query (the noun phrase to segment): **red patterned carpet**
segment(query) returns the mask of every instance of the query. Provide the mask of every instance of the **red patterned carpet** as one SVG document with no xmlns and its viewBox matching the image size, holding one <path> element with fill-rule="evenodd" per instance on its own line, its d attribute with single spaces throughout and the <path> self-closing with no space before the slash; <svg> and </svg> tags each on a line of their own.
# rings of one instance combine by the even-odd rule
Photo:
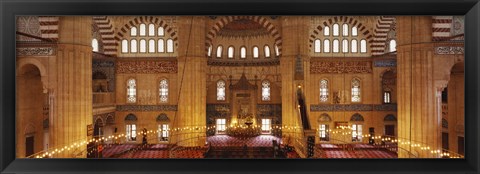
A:
<svg viewBox="0 0 480 174">
<path fill-rule="evenodd" d="M 334 144 L 320 144 L 316 146 L 317 149 L 315 154 L 316 158 L 383 158 L 396 158 L 399 156 L 394 152 L 388 151 L 387 149 L 383 148 L 376 147 L 372 145 L 366 144 L 342 144 L 338 145 Z"/>
<path fill-rule="evenodd" d="M 246 138 L 239 138 L 233 137 L 226 135 L 217 135 L 209 137 L 208 136 L 207 140 L 212 146 L 225 147 L 242 147 L 246 144 L 249 147 L 272 147 L 272 140 L 276 140 L 278 144 L 279 143 L 280 143 L 281 138 L 270 135 L 261 135 L 256 137 Z"/>
</svg>

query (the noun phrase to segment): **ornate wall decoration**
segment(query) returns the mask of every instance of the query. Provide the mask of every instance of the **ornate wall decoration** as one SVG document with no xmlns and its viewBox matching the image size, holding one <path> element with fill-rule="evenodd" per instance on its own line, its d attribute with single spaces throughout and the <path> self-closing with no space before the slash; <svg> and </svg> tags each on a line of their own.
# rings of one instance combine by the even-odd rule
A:
<svg viewBox="0 0 480 174">
<path fill-rule="evenodd" d="M 207 116 L 226 116 L 225 114 L 231 113 L 230 112 L 230 105 L 228 104 L 207 104 Z"/>
<path fill-rule="evenodd" d="M 321 111 L 396 111 L 397 109 L 397 105 L 395 104 L 375 105 L 369 104 L 351 104 L 339 105 L 327 104 L 323 104 L 321 105 L 311 105 L 310 107 L 310 111 L 314 112 Z"/>
<path fill-rule="evenodd" d="M 103 124 L 105 125 L 110 124 L 114 124 L 115 120 L 115 112 L 111 112 L 109 113 L 97 114 L 93 116 L 93 122 L 94 124 L 97 118 L 101 118 L 104 122 Z M 112 118 L 110 119 L 107 118 Z"/>
<path fill-rule="evenodd" d="M 257 112 L 258 116 L 263 117 L 272 117 L 280 116 L 281 118 L 282 113 L 282 109 L 281 104 L 258 104 L 257 107 Z"/>
<path fill-rule="evenodd" d="M 114 68 L 115 66 L 115 62 L 112 60 L 93 60 L 92 62 L 92 66 L 93 68 L 108 67 Z"/>
<path fill-rule="evenodd" d="M 115 90 L 115 62 L 112 60 L 95 60 L 95 58 L 92 62 L 92 72 L 101 72 L 107 76 L 108 84 L 108 91 L 110 92 L 114 92 Z"/>
<path fill-rule="evenodd" d="M 371 73 L 372 71 L 372 67 L 371 62 L 367 61 L 350 61 L 346 62 L 340 61 L 312 61 L 311 63 L 310 72 L 311 74 L 322 73 Z"/>
<path fill-rule="evenodd" d="M 144 74 L 165 73 L 176 73 L 178 72 L 178 68 L 177 63 L 176 61 L 120 61 L 118 62 L 117 63 L 117 73 L 122 74 L 122 73 L 126 73 L 130 74 L 131 73 Z"/>
<path fill-rule="evenodd" d="M 380 105 L 374 105 L 374 110 L 377 111 L 397 111 L 397 105 L 395 104 L 382 104 Z"/>
<path fill-rule="evenodd" d="M 394 67 L 398 66 L 396 64 L 396 60 L 375 60 L 374 63 L 374 67 Z"/>
<path fill-rule="evenodd" d="M 216 60 L 212 58 L 207 61 L 207 65 L 214 66 L 269 66 L 280 65 L 280 60 L 277 58 L 269 59 L 265 60 L 247 61 L 243 61 L 225 60 Z"/>
<path fill-rule="evenodd" d="M 21 48 L 17 48 L 16 51 L 17 56 L 48 56 L 55 55 L 55 48 L 51 47 L 25 47 Z"/>
<path fill-rule="evenodd" d="M 116 110 L 119 111 L 177 111 L 177 105 L 117 105 L 117 106 Z"/>
<path fill-rule="evenodd" d="M 464 54 L 464 47 L 456 46 L 437 46 L 439 47 L 435 47 L 435 54 L 442 55 L 449 55 L 460 54 Z"/>
<path fill-rule="evenodd" d="M 396 117 L 392 114 L 389 114 L 384 117 L 384 121 L 397 121 Z"/>
<path fill-rule="evenodd" d="M 17 31 L 20 32 L 39 37 L 43 36 L 42 35 L 40 28 L 40 24 L 39 17 L 37 16 L 17 16 L 16 21 Z M 19 41 L 40 41 L 40 40 L 35 38 L 19 35 L 17 33 L 16 38 L 16 40 Z"/>
</svg>

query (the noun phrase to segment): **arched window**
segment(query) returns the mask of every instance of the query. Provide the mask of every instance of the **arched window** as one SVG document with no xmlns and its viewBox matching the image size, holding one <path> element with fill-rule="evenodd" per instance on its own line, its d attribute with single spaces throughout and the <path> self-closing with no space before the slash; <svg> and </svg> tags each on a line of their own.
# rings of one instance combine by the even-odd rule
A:
<svg viewBox="0 0 480 174">
<path fill-rule="evenodd" d="M 324 36 L 329 36 L 330 35 L 330 31 L 328 26 L 327 25 L 324 29 Z"/>
<path fill-rule="evenodd" d="M 270 49 L 268 45 L 265 45 L 264 49 L 264 53 L 265 57 L 268 57 L 266 58 L 270 57 Z"/>
<path fill-rule="evenodd" d="M 396 50 L 396 41 L 394 40 L 390 40 L 389 47 L 389 52 L 395 52 Z"/>
<path fill-rule="evenodd" d="M 222 101 L 226 100 L 225 99 L 225 81 L 221 80 L 220 79 L 217 83 L 217 100 Z"/>
<path fill-rule="evenodd" d="M 358 36 L 358 31 L 356 26 L 352 27 L 352 36 Z"/>
<path fill-rule="evenodd" d="M 349 31 L 347 30 L 349 30 L 348 25 L 349 24 L 343 24 L 343 26 L 342 30 L 343 36 L 348 36 Z"/>
<path fill-rule="evenodd" d="M 98 52 L 99 48 L 98 44 L 98 40 L 96 39 L 92 39 L 92 47 L 94 52 Z"/>
<path fill-rule="evenodd" d="M 242 58 L 246 58 L 246 48 L 245 47 L 241 47 L 240 52 L 240 57 Z"/>
<path fill-rule="evenodd" d="M 334 53 L 338 53 L 339 51 L 339 40 L 335 39 L 333 41 L 333 51 Z"/>
<path fill-rule="evenodd" d="M 317 39 L 316 38 L 314 45 L 314 49 L 315 47 L 314 52 L 316 53 L 320 53 L 321 51 L 321 40 Z"/>
<path fill-rule="evenodd" d="M 352 124 L 352 142 L 361 142 L 362 138 L 362 127 L 364 127 L 360 124 Z"/>
<path fill-rule="evenodd" d="M 384 91 L 384 98 L 383 96 L 384 100 L 385 105 L 386 104 L 391 103 L 391 92 L 389 91 Z"/>
<path fill-rule="evenodd" d="M 172 39 L 168 39 L 167 42 L 167 52 L 169 53 L 173 53 L 174 51 L 174 44 Z"/>
<path fill-rule="evenodd" d="M 140 36 L 145 36 L 146 34 L 146 25 L 142 23 L 141 25 L 140 23 Z"/>
<path fill-rule="evenodd" d="M 334 24 L 333 27 L 333 36 L 339 36 L 339 25 L 338 24 Z"/>
<path fill-rule="evenodd" d="M 168 83 L 167 79 L 164 79 L 160 80 L 159 90 L 160 102 L 167 102 L 168 100 Z"/>
<path fill-rule="evenodd" d="M 262 101 L 270 101 L 270 82 L 267 80 L 266 80 L 262 82 Z"/>
<path fill-rule="evenodd" d="M 324 44 L 324 51 L 325 53 L 329 53 L 330 51 L 330 41 L 327 39 L 325 39 L 324 42 L 323 46 Z"/>
<path fill-rule="evenodd" d="M 222 56 L 222 52 L 223 48 L 220 44 L 217 48 L 216 55 L 217 58 L 221 58 Z"/>
<path fill-rule="evenodd" d="M 275 46 L 275 52 L 276 56 L 280 56 L 279 48 L 276 44 Z"/>
<path fill-rule="evenodd" d="M 136 27 L 132 27 L 130 30 L 131 36 L 137 36 L 137 28 Z"/>
<path fill-rule="evenodd" d="M 253 46 L 253 58 L 258 58 L 259 56 L 259 49 L 256 45 L 254 48 Z"/>
<path fill-rule="evenodd" d="M 145 39 L 141 39 L 140 42 L 140 51 L 141 53 L 145 53 L 146 51 L 146 40 Z"/>
<path fill-rule="evenodd" d="M 231 45 L 228 49 L 228 58 L 233 58 L 234 56 L 234 47 L 232 46 Z"/>
<path fill-rule="evenodd" d="M 211 57 L 212 49 L 212 45 L 209 45 L 207 55 L 209 57 Z"/>
<path fill-rule="evenodd" d="M 155 40 L 151 39 L 149 41 L 149 53 L 154 53 L 155 51 Z"/>
<path fill-rule="evenodd" d="M 360 45 L 361 53 L 366 53 L 367 51 L 367 44 L 365 39 L 363 39 L 362 41 L 361 39 Z"/>
<path fill-rule="evenodd" d="M 329 94 L 328 89 L 328 81 L 326 79 L 322 79 L 320 82 L 320 101 L 322 102 L 326 102 L 328 99 Z"/>
<path fill-rule="evenodd" d="M 349 49 L 348 44 L 349 43 L 347 39 L 344 39 L 342 42 L 342 52 L 344 53 L 348 53 L 348 47 Z"/>
<path fill-rule="evenodd" d="M 353 39 L 351 42 L 351 52 L 353 53 L 357 53 L 358 51 L 357 50 L 357 45 L 358 47 L 357 43 L 358 45 L 357 40 Z"/>
<path fill-rule="evenodd" d="M 151 36 L 155 36 L 155 28 L 154 24 L 149 24 L 149 31 L 148 35 Z"/>
<path fill-rule="evenodd" d="M 165 52 L 164 40 L 163 39 L 159 39 L 158 42 L 158 52 L 161 53 Z"/>
<path fill-rule="evenodd" d="M 126 124 L 126 140 L 129 141 L 136 141 L 137 132 L 136 129 L 136 124 L 137 120 L 138 120 L 136 116 L 132 114 L 128 114 L 125 118 L 124 121 Z"/>
<path fill-rule="evenodd" d="M 135 103 L 136 101 L 136 83 L 135 79 L 129 79 L 127 82 L 127 103 Z"/>
<path fill-rule="evenodd" d="M 363 124 L 364 120 L 363 116 L 358 113 L 354 113 L 350 119 L 351 122 L 353 122 L 352 127 L 352 142 L 361 142 L 362 138 L 363 131 L 362 127 L 363 128 L 362 122 Z"/>
<path fill-rule="evenodd" d="M 159 35 L 157 36 L 164 36 L 164 28 L 163 27 L 159 27 L 158 30 L 157 34 Z"/>
<path fill-rule="evenodd" d="M 128 53 L 128 40 L 124 39 L 123 41 L 122 39 L 122 53 Z"/>
<path fill-rule="evenodd" d="M 132 39 L 131 42 L 131 49 L 130 49 L 132 53 L 136 53 L 137 51 L 137 47 L 138 49 L 137 45 L 137 41 L 134 39 Z"/>
<path fill-rule="evenodd" d="M 360 82 L 360 80 L 356 78 L 354 78 L 351 83 L 352 87 L 351 88 L 351 101 L 354 102 L 360 102 L 361 100 Z"/>
</svg>

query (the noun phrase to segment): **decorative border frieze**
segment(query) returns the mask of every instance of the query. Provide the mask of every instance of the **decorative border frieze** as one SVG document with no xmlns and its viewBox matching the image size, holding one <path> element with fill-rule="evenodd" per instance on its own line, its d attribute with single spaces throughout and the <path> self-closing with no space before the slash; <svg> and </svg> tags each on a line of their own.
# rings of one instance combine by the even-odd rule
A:
<svg viewBox="0 0 480 174">
<path fill-rule="evenodd" d="M 177 61 L 150 61 L 144 60 L 140 61 L 121 61 L 117 62 L 117 67 L 116 72 L 120 74 L 124 73 L 125 74 L 133 74 L 131 73 L 144 74 L 165 73 L 177 73 L 178 71 Z"/>
<path fill-rule="evenodd" d="M 435 47 L 435 54 L 442 55 L 451 55 L 460 54 L 464 54 L 464 47 L 462 46 L 437 46 L 439 47 Z"/>
<path fill-rule="evenodd" d="M 19 56 L 51 56 L 56 54 L 55 48 L 51 47 L 23 47 L 21 48 L 17 48 L 16 51 L 16 55 Z"/>
<path fill-rule="evenodd" d="M 319 111 L 396 111 L 397 109 L 397 105 L 395 104 L 374 105 L 370 104 L 353 104 L 339 105 L 327 104 L 323 104 L 321 105 L 311 105 L 310 107 L 310 111 L 314 112 Z"/>
<path fill-rule="evenodd" d="M 334 73 L 332 74 L 341 73 L 372 73 L 372 65 L 370 61 L 312 61 L 310 65 L 310 72 L 311 74 L 324 73 Z"/>
<path fill-rule="evenodd" d="M 92 66 L 93 68 L 108 67 L 115 67 L 115 63 L 114 61 L 104 60 L 93 60 L 92 62 Z"/>
<path fill-rule="evenodd" d="M 254 61 L 238 61 L 220 60 L 214 60 L 213 58 L 207 61 L 207 65 L 214 66 L 269 66 L 280 65 L 280 61 L 278 58 L 274 58 L 270 60 L 266 61 L 265 60 L 261 61 L 262 60 Z"/>
<path fill-rule="evenodd" d="M 177 111 L 177 105 L 117 105 L 117 111 Z"/>
<path fill-rule="evenodd" d="M 397 65 L 397 64 L 396 60 L 375 60 L 374 63 L 374 67 L 396 67 Z"/>
</svg>

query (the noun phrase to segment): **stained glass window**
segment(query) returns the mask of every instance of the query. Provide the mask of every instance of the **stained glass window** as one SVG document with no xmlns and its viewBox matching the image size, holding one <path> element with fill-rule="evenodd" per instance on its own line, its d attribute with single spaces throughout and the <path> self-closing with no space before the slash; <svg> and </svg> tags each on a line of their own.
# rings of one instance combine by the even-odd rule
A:
<svg viewBox="0 0 480 174">
<path fill-rule="evenodd" d="M 351 101 L 354 102 L 360 102 L 361 98 L 360 97 L 360 81 L 356 78 L 352 80 L 352 85 L 351 94 L 352 92 Z"/>
<path fill-rule="evenodd" d="M 217 83 L 217 100 L 224 101 L 225 99 L 225 82 L 223 80 L 219 80 Z"/>
<path fill-rule="evenodd" d="M 262 101 L 269 101 L 270 99 L 270 82 L 266 80 L 267 81 L 263 81 L 262 84 Z"/>
<path fill-rule="evenodd" d="M 323 78 L 320 82 L 320 101 L 322 102 L 326 102 L 328 99 L 329 94 L 328 89 L 328 81 L 324 79 Z"/>
<path fill-rule="evenodd" d="M 127 86 L 127 102 L 130 103 L 135 103 L 136 101 L 136 83 L 135 79 L 130 79 L 129 81 L 128 79 Z"/>
<path fill-rule="evenodd" d="M 167 102 L 168 100 L 168 83 L 167 79 L 162 79 L 160 82 L 159 90 L 160 102 Z"/>
</svg>

